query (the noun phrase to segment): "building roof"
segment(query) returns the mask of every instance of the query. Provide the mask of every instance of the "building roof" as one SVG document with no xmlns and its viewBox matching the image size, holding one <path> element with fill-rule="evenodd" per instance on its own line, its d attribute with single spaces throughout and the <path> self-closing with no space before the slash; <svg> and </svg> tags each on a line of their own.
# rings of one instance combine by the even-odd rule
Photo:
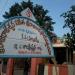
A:
<svg viewBox="0 0 75 75">
<path fill-rule="evenodd" d="M 53 44 L 53 47 L 65 47 L 65 44 L 63 43 L 59 44 Z"/>
<path fill-rule="evenodd" d="M 66 47 L 65 44 L 64 39 L 57 38 L 56 40 L 57 41 L 53 43 L 53 47 Z"/>
</svg>

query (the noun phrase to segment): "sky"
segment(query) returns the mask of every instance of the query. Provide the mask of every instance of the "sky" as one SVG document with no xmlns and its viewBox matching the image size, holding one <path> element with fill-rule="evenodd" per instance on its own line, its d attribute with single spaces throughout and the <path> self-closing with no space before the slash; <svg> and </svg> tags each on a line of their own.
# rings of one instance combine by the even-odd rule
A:
<svg viewBox="0 0 75 75">
<path fill-rule="evenodd" d="M 64 21 L 63 17 L 60 17 L 61 14 L 69 10 L 72 5 L 75 5 L 75 0 L 31 0 L 35 6 L 35 4 L 37 4 L 42 5 L 44 9 L 47 9 L 49 11 L 48 16 L 51 16 L 54 22 L 55 22 L 57 23 L 53 25 L 54 29 L 54 33 L 59 37 L 64 37 L 62 36 L 68 32 L 69 32 L 71 31 L 67 28 L 63 29 Z M 9 11 L 9 8 L 14 4 L 16 3 L 14 2 L 19 3 L 23 1 L 29 1 L 27 0 L 0 0 L 0 22 L 3 22 L 4 20 L 5 19 L 1 16 L 6 12 L 4 11 Z"/>
</svg>

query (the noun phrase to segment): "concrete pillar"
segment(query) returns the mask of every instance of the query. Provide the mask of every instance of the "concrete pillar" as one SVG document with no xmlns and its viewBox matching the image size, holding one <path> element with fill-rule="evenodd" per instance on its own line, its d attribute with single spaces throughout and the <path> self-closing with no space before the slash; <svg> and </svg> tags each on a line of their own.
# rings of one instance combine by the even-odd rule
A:
<svg viewBox="0 0 75 75">
<path fill-rule="evenodd" d="M 30 75 L 37 75 L 37 58 L 32 58 L 31 60 L 31 64 Z"/>
<path fill-rule="evenodd" d="M 14 59 L 10 58 L 9 58 L 7 64 L 7 66 L 6 75 L 13 75 L 14 69 Z"/>
<path fill-rule="evenodd" d="M 50 64 L 48 64 L 48 75 L 52 75 L 52 65 Z"/>
</svg>

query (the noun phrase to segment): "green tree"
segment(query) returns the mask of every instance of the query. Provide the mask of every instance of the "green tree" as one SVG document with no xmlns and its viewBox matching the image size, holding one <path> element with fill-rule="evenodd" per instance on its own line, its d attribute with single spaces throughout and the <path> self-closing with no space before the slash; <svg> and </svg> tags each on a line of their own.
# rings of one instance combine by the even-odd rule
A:
<svg viewBox="0 0 75 75">
<path fill-rule="evenodd" d="M 41 28 L 42 27 L 50 37 L 51 38 L 57 35 L 51 33 L 53 32 L 50 31 L 53 31 L 53 26 L 52 25 L 56 23 L 52 21 L 54 20 L 51 18 L 52 17 L 47 15 L 48 11 L 49 10 L 45 10 L 43 7 L 43 6 L 37 4 L 35 5 L 32 4 L 34 3 L 29 0 L 27 1 L 29 2 L 26 2 L 24 1 L 19 4 L 20 3 L 16 3 L 12 6 L 11 7 L 9 11 L 10 12 L 4 12 L 6 13 L 2 16 L 6 19 L 7 19 L 14 16 L 21 16 L 21 14 L 20 14 L 22 10 L 26 9 L 28 6 L 37 20 L 37 24 L 38 22 Z"/>
<path fill-rule="evenodd" d="M 63 16 L 65 23 L 66 24 L 62 27 L 66 28 L 65 27 L 70 29 L 71 32 L 66 34 L 65 33 L 66 41 L 66 45 L 68 49 L 69 53 L 69 58 L 71 58 L 70 61 L 71 63 L 73 59 L 73 52 L 75 49 L 75 5 L 74 5 L 72 6 L 71 6 L 70 10 L 69 10 L 61 15 L 62 16 Z"/>
</svg>

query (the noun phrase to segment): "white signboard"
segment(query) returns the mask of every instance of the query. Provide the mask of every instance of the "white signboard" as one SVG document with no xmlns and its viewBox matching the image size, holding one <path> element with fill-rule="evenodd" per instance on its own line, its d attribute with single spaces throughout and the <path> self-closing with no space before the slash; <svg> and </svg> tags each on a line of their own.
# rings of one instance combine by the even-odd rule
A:
<svg viewBox="0 0 75 75">
<path fill-rule="evenodd" d="M 34 22 L 32 20 L 25 17 L 15 17 L 13 18 L 12 18 L 5 22 L 2 26 L 3 26 L 0 30 L 0 57 L 53 57 L 53 52 L 51 44 L 49 39 L 43 30 Z"/>
<path fill-rule="evenodd" d="M 27 8 L 21 12 L 21 14 L 22 16 L 27 17 L 33 20 L 33 21 L 37 21 L 36 20 L 33 14 L 29 8 Z"/>
</svg>

